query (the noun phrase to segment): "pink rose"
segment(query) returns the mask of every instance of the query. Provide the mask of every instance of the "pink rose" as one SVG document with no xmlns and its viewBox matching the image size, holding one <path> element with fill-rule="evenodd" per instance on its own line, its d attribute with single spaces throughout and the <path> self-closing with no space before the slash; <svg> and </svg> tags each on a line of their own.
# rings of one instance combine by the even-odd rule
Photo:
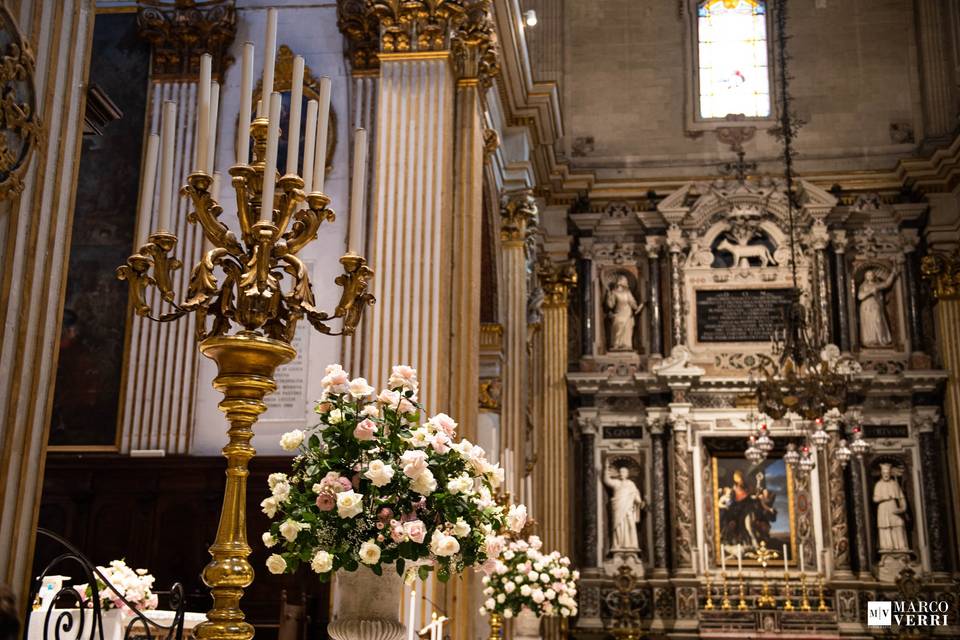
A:
<svg viewBox="0 0 960 640">
<path fill-rule="evenodd" d="M 393 520 L 391 523 L 391 538 L 395 543 L 399 543 L 403 542 L 405 537 L 405 533 L 402 525 L 399 521 Z"/>
<path fill-rule="evenodd" d="M 369 419 L 365 419 L 358 423 L 353 433 L 355 438 L 362 441 L 369 441 L 374 439 L 378 429 L 378 427 L 376 423 Z"/>
<path fill-rule="evenodd" d="M 449 416 L 444 413 L 439 413 L 431 418 L 428 422 L 430 424 L 447 435 L 452 437 L 455 433 L 458 424 Z"/>
<path fill-rule="evenodd" d="M 413 541 L 419 544 L 423 542 L 426 532 L 425 524 L 419 519 L 403 523 L 403 532 Z"/>
<path fill-rule="evenodd" d="M 317 496 L 316 503 L 317 507 L 322 511 L 329 511 L 333 509 L 336 503 L 335 498 L 331 495 L 327 493 L 323 493 Z"/>
<path fill-rule="evenodd" d="M 449 443 L 449 436 L 442 432 L 438 432 L 428 437 L 428 441 L 432 447 L 438 454 L 443 454 L 450 450 Z"/>
<path fill-rule="evenodd" d="M 382 507 L 378 513 L 378 518 L 384 521 L 390 520 L 393 516 L 393 511 L 388 507 Z"/>
<path fill-rule="evenodd" d="M 496 568 L 497 564 L 497 559 L 494 557 L 490 557 L 481 565 L 480 569 L 485 575 L 489 576 L 493 573 Z"/>
</svg>

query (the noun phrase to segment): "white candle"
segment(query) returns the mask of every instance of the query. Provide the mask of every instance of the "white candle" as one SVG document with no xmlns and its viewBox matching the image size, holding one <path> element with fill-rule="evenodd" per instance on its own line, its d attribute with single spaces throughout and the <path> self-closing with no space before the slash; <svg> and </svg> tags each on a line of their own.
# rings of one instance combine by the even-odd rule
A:
<svg viewBox="0 0 960 640">
<path fill-rule="evenodd" d="M 408 632 L 407 636 L 408 640 L 415 640 L 415 620 L 416 598 L 416 589 L 415 585 L 411 585 L 408 619 Z"/>
<path fill-rule="evenodd" d="M 209 129 L 207 160 L 207 172 L 210 173 L 215 170 L 215 154 L 217 135 L 218 110 L 220 93 L 220 86 L 217 81 L 213 81 L 210 86 Z"/>
<path fill-rule="evenodd" d="M 315 146 L 316 141 L 315 138 L 317 121 L 318 105 L 317 100 L 310 100 L 307 105 L 303 165 L 302 177 L 304 181 L 304 192 L 308 194 L 312 192 L 313 169 Z"/>
<path fill-rule="evenodd" d="M 261 222 L 272 222 L 276 174 L 277 155 L 279 136 L 279 125 L 281 102 L 280 94 L 274 91 L 270 96 L 269 105 L 268 130 L 262 193 Z"/>
<path fill-rule="evenodd" d="M 349 251 L 358 255 L 361 244 L 360 240 L 361 220 L 363 216 L 366 180 L 367 134 L 366 130 L 361 128 L 355 131 L 354 155 L 351 202 L 351 209 L 349 225 Z"/>
<path fill-rule="evenodd" d="M 804 563 L 803 551 L 802 544 L 799 548 L 799 559 L 800 573 L 803 574 L 805 570 Z"/>
<path fill-rule="evenodd" d="M 245 42 L 243 47 L 241 76 L 241 87 L 240 108 L 237 135 L 237 146 L 236 163 L 246 165 L 249 161 L 249 127 L 251 119 L 251 109 L 253 85 L 253 63 L 254 47 L 251 42 Z"/>
<path fill-rule="evenodd" d="M 785 573 L 788 573 L 789 571 L 788 557 L 787 554 L 788 548 L 787 544 L 783 544 L 783 556 Z"/>
<path fill-rule="evenodd" d="M 738 572 L 742 573 L 742 545 L 738 543 L 737 552 L 738 568 Z"/>
<path fill-rule="evenodd" d="M 173 185 L 174 142 L 177 113 L 177 103 L 170 101 L 164 101 L 161 123 L 161 138 L 162 150 L 161 157 L 158 214 L 158 231 L 170 232 L 171 209 Z"/>
<path fill-rule="evenodd" d="M 195 143 L 196 153 L 196 160 L 195 171 L 209 173 L 209 169 L 207 160 L 209 128 L 210 124 L 211 75 L 212 55 L 203 53 L 200 58 L 200 75 L 198 87 L 197 138 Z"/>
<path fill-rule="evenodd" d="M 149 236 L 154 197 L 160 138 L 157 134 L 152 134 L 148 137 L 145 161 L 142 173 L 143 177 L 142 181 L 138 216 L 140 231 L 135 250 L 145 244 Z"/>
<path fill-rule="evenodd" d="M 327 77 L 322 77 L 320 81 L 320 97 L 318 107 L 318 120 L 316 132 L 316 138 L 312 185 L 315 192 L 322 192 L 324 187 L 328 130 L 328 120 L 330 104 L 331 80 Z"/>
<path fill-rule="evenodd" d="M 725 552 L 722 544 L 721 542 L 720 549 L 721 567 L 723 572 L 726 573 L 725 560 Z"/>
<path fill-rule="evenodd" d="M 269 96 L 273 91 L 277 33 L 277 9 L 269 9 L 267 16 L 267 25 L 265 49 L 264 63 L 261 92 L 262 96 Z M 263 102 L 258 103 L 257 117 L 263 117 Z"/>
<path fill-rule="evenodd" d="M 289 112 L 286 167 L 286 174 L 298 175 L 298 164 L 300 131 L 301 109 L 303 90 L 304 66 L 304 58 L 300 56 L 295 56 L 291 82 L 290 112 Z"/>
</svg>

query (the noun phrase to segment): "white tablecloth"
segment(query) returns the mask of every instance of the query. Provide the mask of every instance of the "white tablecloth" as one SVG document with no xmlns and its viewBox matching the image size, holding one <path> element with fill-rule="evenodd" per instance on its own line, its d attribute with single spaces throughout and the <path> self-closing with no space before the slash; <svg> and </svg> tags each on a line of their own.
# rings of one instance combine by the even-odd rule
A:
<svg viewBox="0 0 960 640">
<path fill-rule="evenodd" d="M 54 609 L 50 616 L 50 621 L 45 639 L 44 632 L 47 610 L 33 611 L 29 617 L 27 640 L 55 640 L 57 619 L 64 614 L 72 615 L 73 626 L 68 630 L 64 628 L 67 616 L 61 622 L 60 640 L 100 640 L 97 634 L 91 635 L 91 627 L 93 619 L 93 611 L 88 609 L 83 612 L 83 628 L 80 630 L 80 611 L 76 609 Z M 103 640 L 122 640 L 127 626 L 134 617 L 130 614 L 125 614 L 117 610 L 103 611 Z M 168 626 L 173 622 L 175 611 L 154 610 L 143 612 L 148 619 L 161 625 Z M 184 638 L 191 637 L 190 631 L 198 624 L 206 620 L 206 615 L 202 613 L 184 612 Z M 155 639 L 163 635 L 158 633 L 158 629 L 151 627 L 151 635 Z M 131 635 L 147 635 L 142 633 L 136 633 L 136 627 L 143 624 L 138 622 Z"/>
</svg>

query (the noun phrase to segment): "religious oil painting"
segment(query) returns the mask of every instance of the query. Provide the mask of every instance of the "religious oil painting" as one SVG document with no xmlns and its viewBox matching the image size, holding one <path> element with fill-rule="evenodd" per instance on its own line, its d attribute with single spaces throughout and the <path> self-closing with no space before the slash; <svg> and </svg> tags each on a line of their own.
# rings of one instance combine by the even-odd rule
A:
<svg viewBox="0 0 960 640">
<path fill-rule="evenodd" d="M 760 565 L 757 554 L 762 544 L 769 550 L 777 553 L 778 562 L 782 564 L 782 554 L 786 544 L 788 560 L 792 565 L 796 554 L 794 499 L 794 480 L 791 469 L 782 458 L 771 457 L 757 464 L 751 463 L 741 455 L 717 455 L 712 458 L 712 477 L 714 497 L 714 512 L 715 550 L 722 549 L 728 563 L 736 563 L 739 548 L 745 564 Z"/>
</svg>

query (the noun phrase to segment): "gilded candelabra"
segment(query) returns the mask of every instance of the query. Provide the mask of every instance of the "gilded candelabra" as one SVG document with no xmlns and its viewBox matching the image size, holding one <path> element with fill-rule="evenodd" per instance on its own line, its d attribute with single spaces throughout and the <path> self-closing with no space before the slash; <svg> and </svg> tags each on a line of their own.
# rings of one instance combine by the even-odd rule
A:
<svg viewBox="0 0 960 640">
<path fill-rule="evenodd" d="M 790 588 L 790 575 L 788 571 L 785 571 L 784 576 L 784 598 L 785 602 L 783 608 L 784 611 L 793 611 L 794 607 L 792 603 L 792 598 Z"/>
<path fill-rule="evenodd" d="M 712 610 L 716 608 L 713 601 L 713 586 L 712 577 L 709 571 L 705 571 L 705 582 L 706 600 L 704 608 L 706 610 Z"/>
<path fill-rule="evenodd" d="M 809 602 L 808 597 L 807 581 L 805 573 L 800 573 L 800 581 L 801 599 L 799 607 L 801 611 L 811 611 L 812 608 Z"/>
<path fill-rule="evenodd" d="M 775 607 L 776 603 L 775 597 L 771 594 L 767 577 L 767 566 L 768 560 L 779 558 L 778 552 L 766 548 L 766 543 L 762 540 L 757 551 L 757 557 L 761 563 L 762 569 L 762 591 L 755 601 L 758 608 L 769 607 Z"/>
<path fill-rule="evenodd" d="M 334 220 L 329 197 L 320 192 L 304 193 L 302 177 L 290 174 L 277 177 L 272 217 L 259 219 L 267 152 L 268 118 L 257 118 L 249 125 L 254 144 L 254 163 L 235 165 L 229 170 L 238 205 L 239 236 L 219 220 L 222 210 L 210 191 L 214 178 L 203 171 L 191 173 L 180 193 L 190 198 L 193 210 L 187 220 L 200 225 L 209 247 L 192 270 L 185 298 L 177 302 L 171 274 L 183 265 L 172 256 L 178 238 L 165 229 L 158 230 L 117 272 L 119 278 L 127 281 L 136 314 L 166 323 L 194 312 L 200 352 L 217 362 L 218 373 L 212 384 L 225 395 L 219 406 L 229 422 L 228 442 L 222 451 L 228 462 L 226 486 L 216 539 L 209 551 L 212 559 L 201 574 L 213 597 L 213 606 L 194 634 L 201 640 L 249 640 L 255 633 L 238 605 L 244 589 L 253 582 L 254 572 L 247 559 L 251 551 L 246 534 L 246 485 L 248 461 L 256 454 L 250 443 L 257 417 L 267 409 L 264 397 L 275 390 L 274 371 L 297 355 L 291 344 L 298 320 L 305 317 L 320 333 L 352 335 L 366 307 L 375 300 L 366 290 L 373 273 L 363 258 L 350 251 L 340 259 L 345 271 L 334 280 L 343 290 L 333 314 L 317 310 L 307 268 L 297 254 L 315 238 L 321 223 Z M 145 291 L 152 285 L 171 310 L 155 315 Z M 339 332 L 327 323 L 338 318 L 342 323 Z"/>
<path fill-rule="evenodd" d="M 721 586 L 722 590 L 721 607 L 722 610 L 730 610 L 732 607 L 731 602 L 729 598 L 728 581 L 727 573 L 724 570 L 721 574 Z"/>
<path fill-rule="evenodd" d="M 738 610 L 747 610 L 748 606 L 747 602 L 745 598 L 745 583 L 742 572 L 738 571 L 738 585 L 739 599 L 737 607 Z"/>
<path fill-rule="evenodd" d="M 818 599 L 819 603 L 817 609 L 817 610 L 821 612 L 825 612 L 829 610 L 828 606 L 826 605 L 824 591 L 824 579 L 823 574 L 818 573 L 818 582 L 817 586 L 818 592 Z"/>
</svg>

